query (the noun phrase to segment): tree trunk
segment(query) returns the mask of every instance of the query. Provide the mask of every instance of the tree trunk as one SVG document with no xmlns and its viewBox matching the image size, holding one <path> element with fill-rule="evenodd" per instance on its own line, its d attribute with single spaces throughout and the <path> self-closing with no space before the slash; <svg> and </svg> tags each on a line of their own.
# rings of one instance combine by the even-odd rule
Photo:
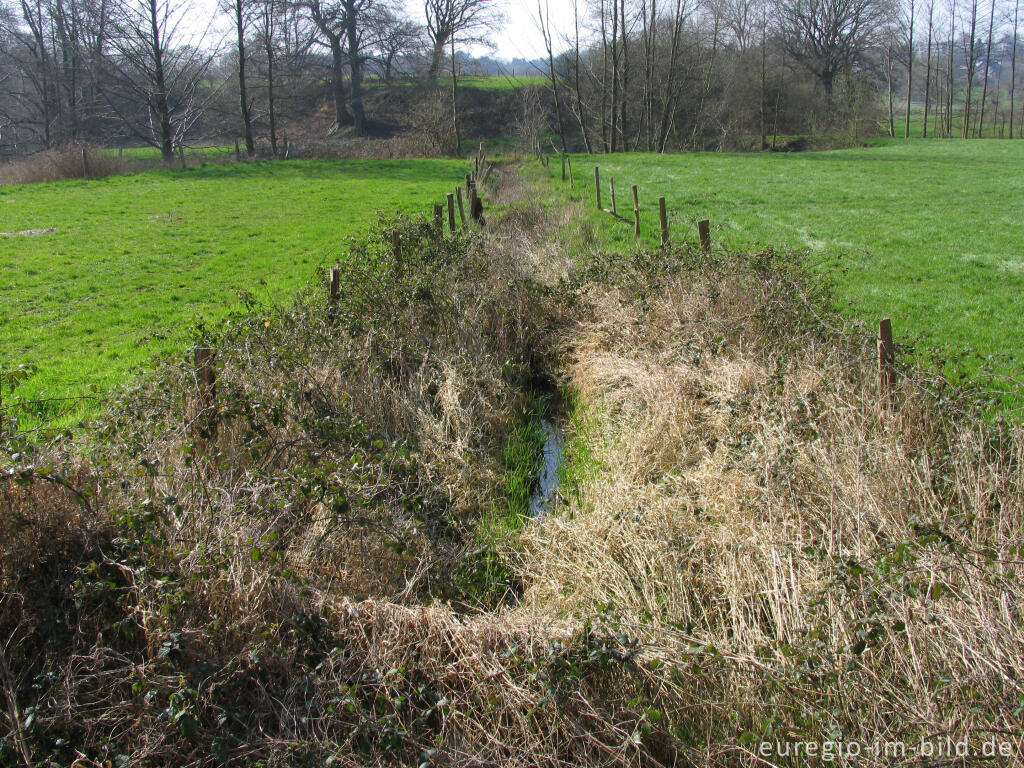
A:
<svg viewBox="0 0 1024 768">
<path fill-rule="evenodd" d="M 886 49 L 886 70 L 887 92 L 888 114 L 888 133 L 890 137 L 895 137 L 894 118 L 893 89 L 894 53 L 891 40 Z"/>
<path fill-rule="evenodd" d="M 1016 59 L 1018 40 L 1018 32 L 1019 0 L 1015 0 L 1015 4 L 1013 28 L 1011 63 L 1010 107 L 1009 134 L 1011 140 L 1014 136 L 1014 108 L 1016 73 Z"/>
<path fill-rule="evenodd" d="M 602 70 L 600 107 L 602 150 L 607 153 L 610 147 L 608 137 L 608 117 L 607 112 L 608 90 L 608 54 L 607 31 L 605 8 L 605 0 L 600 0 L 600 23 L 602 46 Z"/>
<path fill-rule="evenodd" d="M 353 124 L 353 118 L 346 105 L 346 97 L 344 81 L 344 62 L 345 58 L 339 37 L 331 37 L 330 42 L 332 57 L 332 87 L 335 105 L 335 118 L 338 128 Z"/>
<path fill-rule="evenodd" d="M 243 14 L 243 0 L 234 0 L 234 5 L 237 39 L 238 72 L 240 111 L 243 125 L 243 131 L 247 155 L 251 158 L 255 155 L 255 148 L 250 110 L 247 96 L 246 79 L 246 57 L 244 33 L 245 29 Z"/>
<path fill-rule="evenodd" d="M 274 53 L 272 19 L 273 9 L 272 2 L 265 12 L 265 31 L 264 42 L 267 59 L 267 82 L 268 116 L 271 148 L 272 156 L 276 159 L 278 155 L 275 95 L 274 88 Z"/>
<path fill-rule="evenodd" d="M 927 31 L 926 74 L 926 79 L 924 93 L 925 97 L 924 108 L 924 116 L 922 130 L 922 138 L 927 138 L 929 108 L 931 88 L 932 44 L 934 4 L 932 0 L 929 6 L 929 14 Z"/>
<path fill-rule="evenodd" d="M 618 127 L 617 119 L 619 80 L 618 33 L 618 4 L 619 0 L 612 0 L 612 45 L 611 49 L 612 59 L 612 83 L 611 106 L 610 145 L 610 150 L 613 154 L 617 149 Z"/>
<path fill-rule="evenodd" d="M 439 33 L 437 39 L 432 47 L 430 65 L 428 71 L 428 79 L 431 84 L 436 84 L 438 79 L 444 54 L 448 41 L 446 35 Z"/>
<path fill-rule="evenodd" d="M 579 25 L 577 4 L 574 0 L 574 28 L 575 32 L 574 43 L 574 80 L 577 115 L 585 147 L 588 154 L 593 154 L 593 149 L 591 143 L 587 126 L 585 107 L 582 97 L 579 70 L 580 66 L 579 43 Z"/>
<path fill-rule="evenodd" d="M 350 71 L 351 108 L 353 116 L 354 132 L 356 136 L 366 136 L 366 121 L 362 97 L 362 63 L 358 25 L 358 0 L 345 0 L 346 14 L 346 30 L 348 49 L 348 60 Z"/>
<path fill-rule="evenodd" d="M 973 80 L 976 65 L 975 52 L 975 41 L 977 17 L 977 0 L 972 0 L 971 22 L 967 55 L 967 77 L 965 97 L 965 105 L 962 132 L 962 138 L 966 139 L 970 136 L 971 121 L 970 117 L 972 96 Z"/>
<path fill-rule="evenodd" d="M 905 134 L 904 138 L 910 138 L 911 106 L 914 53 L 914 26 L 915 20 L 916 0 L 910 0 L 910 13 L 908 37 L 907 81 L 907 99 L 905 121 Z"/>
<path fill-rule="evenodd" d="M 991 0 L 990 22 L 988 32 L 985 63 L 985 69 L 983 83 L 983 90 L 979 113 L 979 123 L 978 134 L 979 138 L 983 137 L 985 112 L 987 96 L 990 66 L 994 22 L 995 0 Z"/>
<path fill-rule="evenodd" d="M 149 0 L 148 10 L 151 27 L 151 41 L 153 54 L 154 82 L 156 89 L 153 101 L 153 105 L 157 114 L 160 128 L 159 140 L 162 158 L 165 164 L 171 164 L 174 159 L 174 139 L 170 117 L 170 112 L 167 94 L 161 36 L 159 24 L 159 8 L 157 0 Z"/>
<path fill-rule="evenodd" d="M 952 128 L 953 96 L 955 85 L 954 56 L 955 42 L 955 1 L 952 6 L 950 17 L 950 34 L 948 50 L 947 67 L 946 115 L 945 116 L 945 136 L 952 139 Z"/>
<path fill-rule="evenodd" d="M 454 140 L 454 145 L 452 155 L 454 157 L 459 157 L 461 152 L 461 138 L 458 119 L 457 98 L 457 71 L 455 51 L 455 40 L 453 35 L 450 40 L 451 42 L 451 63 L 452 85 L 452 113 Z"/>
</svg>

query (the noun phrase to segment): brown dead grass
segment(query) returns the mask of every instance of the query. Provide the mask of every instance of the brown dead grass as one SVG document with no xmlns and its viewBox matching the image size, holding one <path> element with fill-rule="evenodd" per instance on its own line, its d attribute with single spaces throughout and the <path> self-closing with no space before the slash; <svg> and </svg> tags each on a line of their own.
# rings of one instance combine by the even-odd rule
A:
<svg viewBox="0 0 1024 768">
<path fill-rule="evenodd" d="M 519 569 L 527 585 L 524 603 L 541 612 L 581 620 L 611 609 L 618 625 L 656 647 L 672 648 L 675 659 L 727 659 L 704 690 L 682 690 L 675 705 L 688 713 L 686 731 L 708 738 L 702 763 L 758 763 L 737 741 L 743 732 L 792 742 L 842 739 L 874 745 L 899 738 L 909 744 L 937 734 L 967 739 L 977 747 L 995 733 L 1020 755 L 1019 704 L 1024 694 L 1023 589 L 1015 574 L 1024 537 L 1024 430 L 994 427 L 937 404 L 930 391 L 935 383 L 911 368 L 899 385 L 897 412 L 880 412 L 871 348 L 853 335 L 798 331 L 790 340 L 767 332 L 759 316 L 771 315 L 768 280 L 741 269 L 683 274 L 638 300 L 615 289 L 595 288 L 591 297 L 593 312 L 564 345 L 565 382 L 594 415 L 584 439 L 594 450 L 597 470 L 556 513 L 527 532 Z M 862 756 L 839 764 L 885 765 L 883 757 Z"/>
</svg>

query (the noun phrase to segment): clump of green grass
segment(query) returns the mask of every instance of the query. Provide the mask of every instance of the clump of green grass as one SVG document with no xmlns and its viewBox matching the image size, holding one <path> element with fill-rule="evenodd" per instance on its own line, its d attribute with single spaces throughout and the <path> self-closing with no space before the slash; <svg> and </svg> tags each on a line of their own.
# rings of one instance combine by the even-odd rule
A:
<svg viewBox="0 0 1024 768">
<path fill-rule="evenodd" d="M 97 411 L 92 401 L 66 401 L 61 398 L 103 393 L 127 379 L 153 357 L 182 352 L 190 324 L 215 322 L 243 304 L 248 295 L 268 304 L 285 301 L 308 280 L 314 269 L 337 261 L 346 249 L 346 238 L 372 224 L 380 212 L 425 211 L 458 183 L 464 171 L 463 162 L 447 160 L 297 160 L 285 162 L 264 161 L 152 171 L 135 175 L 0 188 L 6 232 L 39 231 L 0 237 L 0 371 L 33 365 L 35 374 L 21 382 L 16 394 L 26 400 L 43 400 L 28 417 L 66 424 Z"/>
</svg>

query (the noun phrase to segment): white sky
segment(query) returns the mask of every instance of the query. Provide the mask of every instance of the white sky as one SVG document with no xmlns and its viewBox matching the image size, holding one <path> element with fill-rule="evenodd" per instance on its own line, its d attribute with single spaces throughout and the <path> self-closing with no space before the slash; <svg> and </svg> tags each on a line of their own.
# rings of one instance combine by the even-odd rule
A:
<svg viewBox="0 0 1024 768">
<path fill-rule="evenodd" d="M 536 24 L 537 0 L 503 0 L 505 26 L 489 35 L 497 48 L 490 51 L 484 48 L 475 48 L 468 51 L 473 55 L 487 55 L 506 60 L 517 58 L 533 59 L 546 57 L 542 37 Z M 550 20 L 554 33 L 554 47 L 556 53 L 566 48 L 564 37 L 573 33 L 573 0 L 547 0 L 550 4 Z M 231 22 L 226 15 L 217 11 L 217 0 L 192 0 L 194 9 L 191 22 L 201 30 L 209 20 L 213 19 L 212 35 L 232 33 Z M 421 23 L 425 21 L 421 0 L 405 0 L 406 13 Z M 578 0 L 582 9 L 584 0 Z"/>
<path fill-rule="evenodd" d="M 519 57 L 529 59 L 546 57 L 542 36 L 536 23 L 537 7 L 536 0 L 506 0 L 505 5 L 506 24 L 503 29 L 491 36 L 498 49 L 493 53 L 497 58 L 510 59 Z M 554 46 L 556 53 L 565 48 L 562 37 L 573 33 L 573 9 L 572 0 L 547 0 L 550 4 L 550 20 L 554 33 Z M 474 53 L 485 53 L 485 51 L 474 51 Z M 409 8 L 414 7 L 410 1 Z"/>
</svg>

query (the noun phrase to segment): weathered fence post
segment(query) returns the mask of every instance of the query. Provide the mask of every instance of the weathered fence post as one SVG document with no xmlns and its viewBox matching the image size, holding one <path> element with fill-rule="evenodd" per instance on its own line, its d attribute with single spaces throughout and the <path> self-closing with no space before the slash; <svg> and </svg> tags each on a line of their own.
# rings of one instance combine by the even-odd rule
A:
<svg viewBox="0 0 1024 768">
<path fill-rule="evenodd" d="M 448 193 L 446 197 L 447 208 L 450 233 L 454 235 L 456 231 L 455 206 L 454 193 Z"/>
<path fill-rule="evenodd" d="M 240 152 L 239 141 L 237 136 L 234 141 L 235 160 L 238 162 L 240 161 Z"/>
<path fill-rule="evenodd" d="M 465 183 L 467 194 L 469 194 L 471 190 L 471 186 L 474 178 L 472 173 L 467 173 L 465 176 Z"/>
<path fill-rule="evenodd" d="M 337 265 L 330 268 L 329 297 L 329 302 L 332 307 L 336 304 L 340 294 L 340 269 Z"/>
<path fill-rule="evenodd" d="M 83 172 L 83 176 L 87 179 L 90 175 L 90 171 L 88 161 L 87 150 L 87 146 L 82 146 L 81 153 Z"/>
<path fill-rule="evenodd" d="M 567 157 L 568 175 L 571 190 L 574 189 L 574 178 L 573 174 L 571 161 L 571 157 Z"/>
<path fill-rule="evenodd" d="M 461 223 L 464 229 L 466 225 L 466 217 L 463 198 L 462 188 L 461 186 L 456 188 L 456 193 Z"/>
<path fill-rule="evenodd" d="M 698 231 L 701 249 L 705 254 L 710 253 L 711 247 L 710 227 L 709 220 L 705 219 L 698 222 Z"/>
<path fill-rule="evenodd" d="M 482 200 L 477 193 L 476 183 L 474 182 L 471 188 L 470 195 L 470 215 L 473 221 L 482 226 L 484 224 L 483 209 L 483 205 Z"/>
<path fill-rule="evenodd" d="M 433 211 L 435 234 L 439 239 L 443 234 L 443 205 L 439 203 L 435 203 L 433 207 Z"/>
<path fill-rule="evenodd" d="M 615 196 L 614 177 L 609 177 L 610 194 L 611 202 L 611 212 L 613 216 L 617 216 L 616 198 Z"/>
<path fill-rule="evenodd" d="M 201 436 L 211 438 L 215 437 L 217 425 L 212 411 L 214 407 L 216 396 L 216 376 L 215 361 L 216 353 L 214 349 L 205 347 L 197 347 L 194 352 L 194 370 L 199 389 L 200 412 L 197 416 Z M 199 419 L 205 412 L 205 417 Z"/>
<path fill-rule="evenodd" d="M 665 197 L 659 197 L 659 212 L 661 235 L 661 242 L 662 246 L 666 246 L 669 241 L 669 231 Z"/>
<path fill-rule="evenodd" d="M 602 210 L 601 200 L 600 181 L 599 167 L 595 166 L 594 170 L 595 182 L 596 198 L 596 202 L 598 210 Z"/>
<path fill-rule="evenodd" d="M 895 396 L 894 392 L 895 376 L 895 350 L 892 335 L 891 318 L 884 318 L 879 324 L 878 342 L 879 388 L 880 405 L 883 410 L 895 408 Z"/>
<path fill-rule="evenodd" d="M 634 230 L 634 237 L 639 239 L 640 233 L 640 214 L 638 198 L 638 188 L 635 184 L 631 185 L 631 189 L 633 204 Z"/>
<path fill-rule="evenodd" d="M 119 162 L 123 161 L 123 147 L 119 147 L 118 150 L 118 160 Z"/>
</svg>

